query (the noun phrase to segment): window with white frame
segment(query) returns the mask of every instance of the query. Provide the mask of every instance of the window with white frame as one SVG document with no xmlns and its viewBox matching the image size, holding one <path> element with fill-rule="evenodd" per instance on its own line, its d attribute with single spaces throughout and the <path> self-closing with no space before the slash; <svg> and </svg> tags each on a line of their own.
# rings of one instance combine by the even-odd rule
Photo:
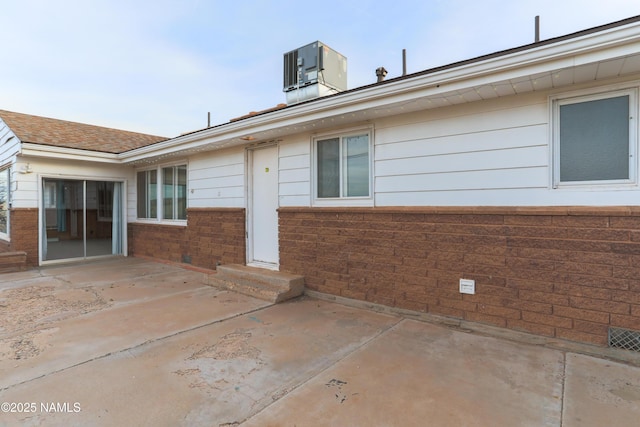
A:
<svg viewBox="0 0 640 427">
<path fill-rule="evenodd" d="M 141 219 L 157 219 L 157 169 L 141 171 L 137 172 L 137 217 Z"/>
<path fill-rule="evenodd" d="M 137 215 L 138 219 L 186 220 L 187 198 L 187 165 L 173 165 L 171 166 L 165 166 L 155 169 L 140 171 L 137 174 Z"/>
<path fill-rule="evenodd" d="M 163 219 L 178 220 L 186 220 L 187 180 L 187 172 L 185 164 L 180 166 L 162 167 L 162 192 L 163 214 Z"/>
<path fill-rule="evenodd" d="M 0 169 L 0 237 L 8 237 L 10 228 L 9 218 L 10 214 L 10 168 L 6 168 Z"/>
<path fill-rule="evenodd" d="M 330 137 L 320 137 L 314 140 L 315 172 L 314 186 L 316 200 L 347 199 L 367 199 L 371 197 L 371 141 L 370 132 L 366 131 Z"/>
<path fill-rule="evenodd" d="M 590 185 L 603 184 L 620 184 L 636 182 L 636 166 L 635 155 L 636 149 L 635 112 L 637 108 L 637 96 L 635 90 L 622 90 L 608 93 L 561 99 L 555 99 L 554 105 L 554 185 L 586 184 Z"/>
</svg>

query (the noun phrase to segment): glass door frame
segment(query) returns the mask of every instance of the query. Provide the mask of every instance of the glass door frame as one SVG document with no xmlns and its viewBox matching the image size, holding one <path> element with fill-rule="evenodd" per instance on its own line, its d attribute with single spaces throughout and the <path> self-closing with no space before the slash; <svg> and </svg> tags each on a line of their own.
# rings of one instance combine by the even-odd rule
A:
<svg viewBox="0 0 640 427">
<path fill-rule="evenodd" d="M 117 256 L 127 256 L 127 180 L 119 178 L 74 176 L 52 175 L 41 175 L 38 180 L 39 184 L 38 189 L 38 212 L 38 241 L 39 265 L 45 265 L 74 262 L 80 262 L 86 260 L 112 257 Z M 45 260 L 45 242 L 47 238 L 46 229 L 45 181 L 76 181 L 82 183 L 83 196 L 82 199 L 82 233 L 83 255 L 79 257 L 55 259 Z M 87 256 L 87 184 L 89 181 L 96 182 L 112 182 L 115 184 L 120 184 L 120 212 L 121 224 L 119 228 L 121 247 L 121 252 L 117 254 L 93 255 Z"/>
</svg>

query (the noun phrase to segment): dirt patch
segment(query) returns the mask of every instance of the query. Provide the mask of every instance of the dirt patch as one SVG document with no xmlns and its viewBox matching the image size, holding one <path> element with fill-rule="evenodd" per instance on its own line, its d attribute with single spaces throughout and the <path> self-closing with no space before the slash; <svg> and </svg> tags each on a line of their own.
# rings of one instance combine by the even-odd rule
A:
<svg viewBox="0 0 640 427">
<path fill-rule="evenodd" d="M 26 331 L 33 330 L 51 321 L 63 319 L 103 309 L 111 305 L 94 290 L 90 288 L 70 289 L 61 289 L 51 286 L 30 286 L 30 287 L 6 289 L 0 293 L 0 309 L 3 314 L 0 318 L 0 335 L 14 335 Z"/>
<path fill-rule="evenodd" d="M 266 364 L 261 360 L 261 349 L 250 345 L 252 334 L 245 330 L 239 329 L 220 337 L 215 344 L 202 347 L 185 359 L 186 367 L 173 372 L 187 379 L 190 388 L 199 388 L 211 396 L 213 392 L 217 398 L 230 402 L 236 402 L 254 394 L 250 389 L 251 378 L 260 375 L 261 368 Z"/>
<path fill-rule="evenodd" d="M 38 355 L 46 348 L 49 337 L 59 329 L 57 328 L 49 328 L 44 330 L 28 332 L 16 337 L 7 338 L 0 340 L 0 360 L 10 359 L 15 360 L 24 360 Z"/>
<path fill-rule="evenodd" d="M 197 368 L 193 369 L 182 369 L 173 372 L 182 377 L 187 377 L 189 382 L 188 387 L 192 389 L 206 389 L 210 388 L 210 385 L 200 378 L 201 371 Z"/>
</svg>

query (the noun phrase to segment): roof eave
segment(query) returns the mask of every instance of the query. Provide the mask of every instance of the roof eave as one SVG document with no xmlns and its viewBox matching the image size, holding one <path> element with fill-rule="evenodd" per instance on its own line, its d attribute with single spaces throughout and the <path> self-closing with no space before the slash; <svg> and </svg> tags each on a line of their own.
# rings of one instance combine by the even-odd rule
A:
<svg viewBox="0 0 640 427">
<path fill-rule="evenodd" d="M 23 142 L 20 154 L 23 156 L 30 156 L 43 158 L 73 160 L 95 162 L 110 163 L 117 164 L 121 163 L 117 154 L 93 151 L 54 146 Z"/>
<path fill-rule="evenodd" d="M 608 26 L 597 32 L 585 32 L 573 37 L 560 37 L 554 43 L 542 42 L 506 51 L 502 54 L 490 55 L 473 60 L 457 63 L 450 67 L 443 67 L 394 79 L 297 104 L 278 110 L 209 128 L 148 146 L 122 153 L 120 157 L 125 163 L 135 163 L 150 157 L 160 158 L 174 154 L 179 151 L 194 152 L 205 145 L 210 149 L 222 148 L 237 145 L 247 145 L 257 142 L 250 136 L 275 128 L 295 128 L 296 124 L 324 118 L 329 114 L 333 116 L 409 101 L 413 98 L 437 95 L 454 90 L 462 90 L 481 84 L 534 75 L 553 69 L 568 68 L 583 64 L 629 54 L 629 45 L 634 44 L 637 51 L 640 47 L 639 19 L 632 19 L 626 25 Z"/>
</svg>

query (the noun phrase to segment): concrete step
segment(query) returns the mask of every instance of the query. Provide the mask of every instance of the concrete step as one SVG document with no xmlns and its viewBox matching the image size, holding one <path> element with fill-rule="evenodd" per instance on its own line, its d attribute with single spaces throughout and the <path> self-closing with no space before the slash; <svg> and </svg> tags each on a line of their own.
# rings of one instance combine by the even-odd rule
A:
<svg viewBox="0 0 640 427">
<path fill-rule="evenodd" d="M 211 285 L 247 295 L 271 302 L 278 303 L 302 295 L 304 288 L 304 277 L 297 275 L 265 269 L 233 264 L 235 265 L 221 265 L 217 267 L 216 273 L 209 276 L 209 280 Z"/>
</svg>

